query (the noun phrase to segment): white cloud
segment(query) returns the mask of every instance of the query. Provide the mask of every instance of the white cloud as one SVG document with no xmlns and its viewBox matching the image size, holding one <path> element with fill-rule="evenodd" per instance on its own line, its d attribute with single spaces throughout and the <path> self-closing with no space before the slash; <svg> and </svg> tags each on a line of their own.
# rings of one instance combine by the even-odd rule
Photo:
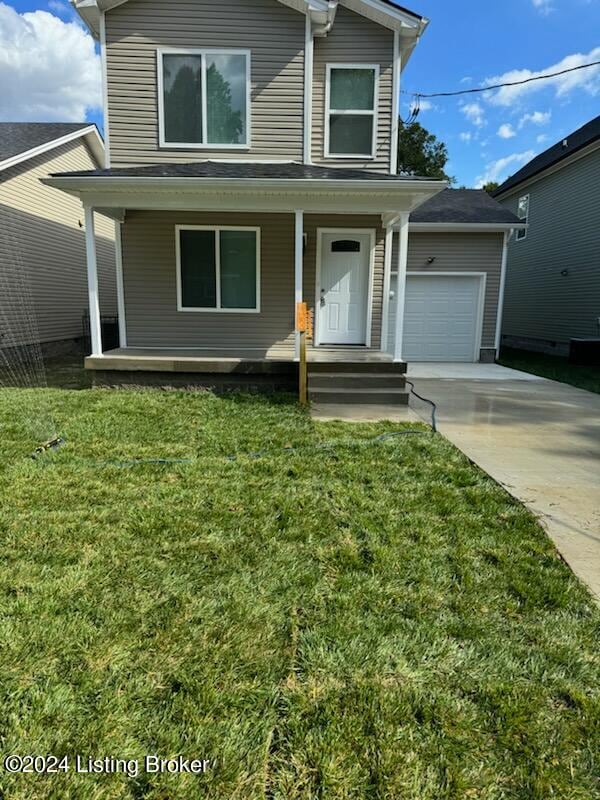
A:
<svg viewBox="0 0 600 800">
<path fill-rule="evenodd" d="M 485 113 L 483 107 L 477 102 L 463 104 L 460 108 L 462 112 L 471 123 L 477 127 L 481 127 L 485 125 Z"/>
<path fill-rule="evenodd" d="M 532 0 L 533 6 L 541 12 L 542 14 L 547 15 L 551 13 L 554 9 L 552 5 L 552 0 Z"/>
<path fill-rule="evenodd" d="M 55 14 L 66 16 L 70 16 L 71 12 L 70 6 L 63 0 L 48 0 L 48 6 Z"/>
<path fill-rule="evenodd" d="M 539 144 L 543 144 L 549 140 L 549 136 L 546 134 L 541 134 L 537 136 L 536 141 Z"/>
<path fill-rule="evenodd" d="M 46 11 L 19 14 L 11 7 L 0 1 L 0 84 L 2 88 L 0 119 L 7 121 L 77 121 L 85 119 L 87 111 L 101 108 L 101 68 L 92 37 L 76 22 L 66 22 Z"/>
<path fill-rule="evenodd" d="M 426 99 L 421 99 L 419 103 L 420 112 L 424 112 L 432 110 L 436 110 L 436 106 L 430 101 Z"/>
<path fill-rule="evenodd" d="M 471 142 L 471 141 L 473 137 L 471 132 L 461 132 L 459 135 L 460 140 L 467 143 Z"/>
<path fill-rule="evenodd" d="M 498 136 L 503 139 L 509 139 L 515 137 L 516 133 L 513 128 L 511 124 L 506 123 L 501 125 L 497 132 Z"/>
<path fill-rule="evenodd" d="M 522 128 L 525 124 L 530 123 L 540 126 L 547 125 L 550 121 L 552 116 L 552 112 L 542 112 L 536 111 L 532 113 L 528 113 L 521 117 L 519 124 L 519 128 Z"/>
<path fill-rule="evenodd" d="M 502 182 L 511 174 L 533 158 L 536 154 L 532 149 L 522 153 L 515 153 L 487 164 L 484 173 L 476 179 L 476 188 L 481 188 L 490 182 L 495 181 Z"/>
<path fill-rule="evenodd" d="M 582 90 L 593 96 L 600 94 L 600 65 L 572 72 L 555 77 L 514 86 L 507 86 L 485 95 L 488 102 L 501 106 L 513 106 L 516 101 L 542 90 L 550 88 L 554 90 L 556 97 L 565 97 L 575 90 Z M 542 76 L 579 66 L 600 60 L 600 46 L 585 54 L 579 53 L 566 56 L 559 62 L 541 70 L 517 69 L 490 78 L 485 81 L 483 85 L 490 85 L 509 82 L 519 81 Z"/>
</svg>

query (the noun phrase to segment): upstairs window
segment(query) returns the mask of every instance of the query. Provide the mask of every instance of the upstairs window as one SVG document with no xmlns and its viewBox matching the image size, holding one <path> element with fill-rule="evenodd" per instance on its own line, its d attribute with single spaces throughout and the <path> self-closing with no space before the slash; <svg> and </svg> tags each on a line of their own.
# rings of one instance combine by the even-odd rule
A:
<svg viewBox="0 0 600 800">
<path fill-rule="evenodd" d="M 326 79 L 325 157 L 341 158 L 375 158 L 377 133 L 377 112 L 379 65 L 327 65 Z"/>
<path fill-rule="evenodd" d="M 526 195 L 519 198 L 518 205 L 517 215 L 522 223 L 528 223 L 530 200 L 530 195 Z M 519 241 L 526 239 L 527 235 L 527 229 L 522 230 L 517 230 L 516 235 L 516 240 Z"/>
<path fill-rule="evenodd" d="M 243 313 L 260 312 L 260 230 L 256 228 L 241 228 L 198 226 L 177 226 L 176 235 L 178 311 L 214 311 Z"/>
<path fill-rule="evenodd" d="M 230 50 L 217 51 L 207 50 L 158 50 L 159 131 L 161 147 L 174 147 L 196 149 L 214 147 L 219 149 L 232 148 L 245 148 L 249 146 L 250 51 Z"/>
</svg>

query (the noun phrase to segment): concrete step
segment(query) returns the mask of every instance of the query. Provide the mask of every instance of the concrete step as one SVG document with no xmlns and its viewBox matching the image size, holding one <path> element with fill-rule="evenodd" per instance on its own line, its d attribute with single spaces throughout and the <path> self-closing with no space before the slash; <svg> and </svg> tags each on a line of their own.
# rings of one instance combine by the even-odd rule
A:
<svg viewBox="0 0 600 800">
<path fill-rule="evenodd" d="M 409 395 L 404 389 L 384 388 L 321 388 L 316 390 L 312 389 L 309 392 L 309 397 L 312 402 L 322 404 L 350 404 L 373 405 L 408 405 Z"/>
<path fill-rule="evenodd" d="M 309 375 L 320 373 L 337 374 L 343 373 L 360 374 L 378 373 L 393 374 L 405 374 L 407 369 L 407 364 L 402 362 L 384 361 L 354 361 L 332 362 L 308 362 L 308 371 Z"/>
<path fill-rule="evenodd" d="M 343 372 L 339 373 L 323 372 L 310 375 L 309 384 L 311 390 L 334 388 L 355 389 L 405 389 L 406 379 L 402 373 L 357 373 Z"/>
</svg>

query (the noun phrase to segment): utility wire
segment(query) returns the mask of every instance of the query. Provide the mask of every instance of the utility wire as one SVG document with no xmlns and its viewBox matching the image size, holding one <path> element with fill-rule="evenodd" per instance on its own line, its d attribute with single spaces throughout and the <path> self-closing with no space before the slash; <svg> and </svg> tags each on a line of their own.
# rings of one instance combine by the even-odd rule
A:
<svg viewBox="0 0 600 800">
<path fill-rule="evenodd" d="M 449 92 L 429 93 L 418 93 L 402 90 L 402 94 L 424 99 L 444 97 L 450 97 L 478 93 L 486 92 L 507 87 L 522 85 L 536 81 L 548 79 L 560 76 L 580 70 L 590 68 L 596 66 L 600 66 L 600 61 L 588 63 L 556 72 L 532 77 L 523 80 L 501 83 L 487 86 Z"/>
</svg>

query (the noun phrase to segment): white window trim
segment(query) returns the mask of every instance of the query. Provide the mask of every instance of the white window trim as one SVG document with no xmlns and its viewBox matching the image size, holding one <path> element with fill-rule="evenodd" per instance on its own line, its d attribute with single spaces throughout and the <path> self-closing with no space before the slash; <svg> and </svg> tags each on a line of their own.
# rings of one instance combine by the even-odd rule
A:
<svg viewBox="0 0 600 800">
<path fill-rule="evenodd" d="M 260 227 L 236 226 L 225 226 L 175 225 L 176 254 L 177 302 L 177 312 L 210 313 L 257 314 L 261 312 L 261 298 L 260 294 L 261 278 L 261 231 Z M 236 309 L 232 308 L 221 308 L 220 256 L 220 231 L 254 231 L 256 238 L 256 307 Z M 216 234 L 215 250 L 216 296 L 217 307 L 189 307 L 183 305 L 182 290 L 181 261 L 181 251 L 180 232 L 197 230 L 212 231 Z"/>
<path fill-rule="evenodd" d="M 378 131 L 379 89 L 380 64 L 346 64 L 328 63 L 326 67 L 324 138 L 324 157 L 330 159 L 372 160 L 376 158 Z M 374 72 L 374 106 L 372 110 L 339 110 L 331 109 L 330 101 L 331 91 L 331 71 L 340 69 L 357 69 L 370 70 Z M 332 114 L 355 116 L 370 116 L 373 120 L 372 148 L 370 153 L 360 154 L 339 154 L 330 152 L 330 118 Z"/>
<path fill-rule="evenodd" d="M 159 132 L 159 147 L 164 148 L 171 148 L 197 150 L 249 150 L 251 146 L 251 51 L 243 49 L 213 48 L 158 48 L 157 53 L 157 77 Z M 207 104 L 206 81 L 206 57 L 210 55 L 242 55 L 246 57 L 246 142 L 239 144 L 206 143 L 208 122 L 206 108 Z M 168 142 L 165 137 L 163 55 L 191 55 L 202 56 L 202 65 L 201 69 L 203 114 L 202 115 L 202 143 Z"/>
<path fill-rule="evenodd" d="M 529 224 L 530 204 L 530 194 L 519 196 L 517 203 L 517 215 L 522 223 Z M 523 229 L 519 229 L 516 231 L 515 240 L 517 242 L 524 241 L 527 237 L 528 229 L 527 228 Z M 518 208 L 522 200 L 527 200 L 527 213 L 524 218 L 518 215 Z"/>
</svg>

